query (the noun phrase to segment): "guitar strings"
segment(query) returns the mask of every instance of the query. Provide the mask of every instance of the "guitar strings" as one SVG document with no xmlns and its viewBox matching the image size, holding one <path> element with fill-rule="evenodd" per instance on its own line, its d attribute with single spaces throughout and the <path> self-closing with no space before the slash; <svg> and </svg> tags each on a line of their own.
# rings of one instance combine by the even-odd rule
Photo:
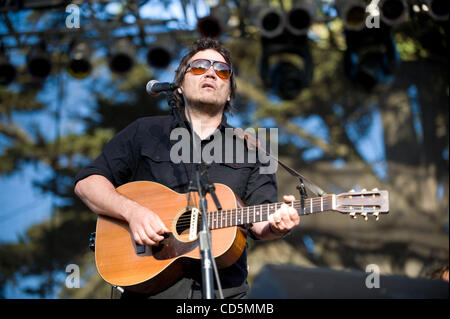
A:
<svg viewBox="0 0 450 319">
<path fill-rule="evenodd" d="M 278 203 L 272 203 L 259 205 L 250 207 L 245 207 L 228 210 L 223 210 L 220 212 L 216 211 L 208 212 L 209 222 L 208 224 L 213 228 L 224 228 L 223 224 L 225 223 L 226 227 L 237 226 L 235 225 L 245 224 L 245 222 L 240 222 L 246 220 L 249 222 L 258 222 L 254 212 L 258 211 L 263 215 L 265 214 L 264 220 L 267 220 L 270 210 L 277 209 L 284 203 L 280 202 Z M 332 199 L 331 195 L 324 197 L 325 201 L 321 197 L 306 199 L 305 198 L 304 207 L 301 206 L 301 201 L 299 200 L 294 201 L 293 207 L 298 210 L 300 215 L 305 215 L 321 211 L 332 210 L 330 199 Z M 180 227 L 185 227 L 191 224 L 191 216 L 182 216 L 178 219 L 177 226 Z M 170 223 L 176 219 L 173 218 L 169 219 L 163 219 L 163 221 L 167 221 Z M 199 215 L 199 222 L 202 222 L 202 215 Z M 220 214 L 220 216 L 214 216 L 214 214 Z M 364 207 L 364 205 L 359 205 L 359 207 Z M 260 217 L 260 221 L 262 221 L 262 217 Z M 217 227 L 220 223 L 221 227 Z"/>
<path fill-rule="evenodd" d="M 213 214 L 218 213 L 217 211 L 208 212 L 209 220 L 209 224 L 214 223 L 223 225 L 223 220 L 225 220 L 225 224 L 232 226 L 237 219 L 244 221 L 247 220 L 250 222 L 256 222 L 255 213 L 257 209 L 263 215 L 265 214 L 267 219 L 269 211 L 274 209 L 267 206 L 272 206 L 276 209 L 280 208 L 283 203 L 272 203 L 255 206 L 251 209 L 246 207 L 228 210 L 223 210 L 219 212 L 222 218 L 214 218 Z M 308 210 L 312 210 L 329 208 L 329 201 L 325 202 L 320 198 L 314 198 L 305 200 L 304 214 L 309 214 Z M 191 216 L 182 216 L 178 219 L 177 226 L 182 227 L 190 225 L 191 221 Z M 302 209 L 300 201 L 295 201 L 293 207 L 298 210 Z M 175 218 L 171 218 L 169 219 L 162 219 L 162 221 L 171 223 Z M 199 222 L 202 222 L 202 215 L 199 215 Z M 240 214 L 241 218 L 237 218 Z M 251 221 L 249 217 L 253 217 Z"/>
<path fill-rule="evenodd" d="M 251 210 L 246 207 L 236 209 L 228 210 L 224 210 L 220 212 L 221 216 L 228 219 L 236 219 L 236 214 L 240 215 L 243 217 L 247 217 L 254 216 L 255 211 L 257 206 L 253 206 L 256 207 Z M 260 210 L 262 214 L 267 213 L 267 210 L 271 209 L 263 206 L 271 205 L 274 206 L 278 209 L 284 203 L 272 203 L 270 204 L 266 204 L 260 205 Z M 183 225 L 183 222 L 190 224 L 191 216 L 182 216 L 177 220 L 182 222 L 177 225 Z M 314 209 L 322 208 L 322 200 L 320 204 L 314 202 L 312 208 Z M 300 203 L 294 202 L 294 208 L 301 209 Z M 311 210 L 311 205 L 305 205 L 305 210 Z M 213 211 L 208 213 L 208 215 L 211 216 L 218 211 Z M 162 219 L 165 221 L 172 221 L 175 219 Z M 323 207 L 325 207 L 329 204 L 324 202 Z M 308 202 L 304 204 L 309 204 Z M 201 215 L 198 216 L 201 218 Z M 244 219 L 246 218 L 241 218 Z"/>
</svg>

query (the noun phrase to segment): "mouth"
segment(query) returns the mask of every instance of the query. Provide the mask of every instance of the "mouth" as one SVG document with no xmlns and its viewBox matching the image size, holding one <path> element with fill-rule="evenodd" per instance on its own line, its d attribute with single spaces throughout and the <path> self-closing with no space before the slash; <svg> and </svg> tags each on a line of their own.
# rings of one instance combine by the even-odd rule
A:
<svg viewBox="0 0 450 319">
<path fill-rule="evenodd" d="M 201 86 L 202 89 L 207 88 L 215 90 L 216 88 L 214 87 L 216 86 L 210 83 L 203 83 Z"/>
</svg>

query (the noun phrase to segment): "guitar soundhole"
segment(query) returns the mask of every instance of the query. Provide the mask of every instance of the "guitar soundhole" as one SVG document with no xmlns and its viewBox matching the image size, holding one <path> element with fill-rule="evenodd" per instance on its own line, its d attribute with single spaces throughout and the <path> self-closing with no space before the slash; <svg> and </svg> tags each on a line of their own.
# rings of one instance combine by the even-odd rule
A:
<svg viewBox="0 0 450 319">
<path fill-rule="evenodd" d="M 191 210 L 184 212 L 178 219 L 176 225 L 176 232 L 178 236 L 185 240 L 188 240 L 189 236 L 191 219 Z M 201 217 L 199 216 L 197 223 L 197 234 L 200 229 L 201 224 L 200 226 Z"/>
</svg>

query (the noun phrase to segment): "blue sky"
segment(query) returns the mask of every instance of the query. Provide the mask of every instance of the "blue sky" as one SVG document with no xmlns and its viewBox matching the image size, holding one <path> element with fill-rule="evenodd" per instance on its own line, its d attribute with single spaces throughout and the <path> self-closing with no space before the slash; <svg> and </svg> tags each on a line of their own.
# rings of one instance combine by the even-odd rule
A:
<svg viewBox="0 0 450 319">
<path fill-rule="evenodd" d="M 32 186 L 32 181 L 52 173 L 44 164 L 36 166 L 25 165 L 22 170 L 17 172 L 10 176 L 0 177 L 0 242 L 13 242 L 31 225 L 41 222 L 50 217 L 52 209 L 53 199 L 50 195 L 40 193 L 38 189 Z M 89 92 L 90 79 L 80 81 L 72 79 L 66 74 L 65 79 L 65 94 L 62 112 L 62 119 L 61 126 L 63 135 L 72 132 L 83 132 L 83 126 L 73 118 L 75 114 L 89 114 L 94 99 Z M 381 118 L 376 105 L 373 105 L 372 122 L 366 137 L 353 139 L 357 144 L 357 149 L 369 163 L 373 163 L 375 171 L 380 178 L 386 177 L 386 168 Z M 55 124 L 50 112 L 56 109 L 57 93 L 54 82 L 48 84 L 38 98 L 48 106 L 46 111 L 33 114 L 15 114 L 14 119 L 25 126 L 35 123 L 46 130 L 46 137 L 50 140 L 54 138 Z M 178 18 L 183 16 L 181 6 L 174 4 L 167 10 L 162 7 L 155 6 L 151 0 L 142 10 L 142 18 Z M 297 118 L 294 122 L 314 136 L 329 139 L 328 130 L 323 124 L 319 116 L 312 116 L 308 118 Z M 184 27 L 192 28 L 196 25 L 192 6 L 188 10 L 188 20 L 184 22 Z M 317 148 L 312 148 L 305 154 L 307 159 L 312 160 L 322 155 L 321 150 Z M 173 69 L 168 72 L 162 72 L 158 74 L 158 81 L 171 81 L 173 77 Z M 8 287 L 8 297 L 22 298 L 27 296 L 20 293 L 13 287 Z M 197 10 L 198 16 L 204 16 L 209 12 L 205 5 L 198 5 Z M 23 64 L 24 57 L 15 54 L 13 63 L 18 64 Z M 303 146 L 308 143 L 300 138 L 293 138 L 293 142 Z M 348 131 L 350 137 L 355 137 L 350 124 Z M 239 117 L 231 120 L 232 124 L 239 123 Z M 420 105 L 414 104 L 415 109 L 420 110 Z M 411 89 L 410 95 L 414 96 L 415 89 Z M 337 166 L 345 164 L 341 162 L 336 162 Z M 0 140 L 0 153 L 3 144 Z M 270 119 L 265 125 L 270 126 Z M 325 184 L 320 186 L 326 188 Z M 145 82 L 142 87 L 145 89 Z"/>
<path fill-rule="evenodd" d="M 33 180 L 51 172 L 43 165 L 36 167 L 27 164 L 21 171 L 15 173 L 11 176 L 0 177 L 0 220 L 0 241 L 16 241 L 18 234 L 22 234 L 25 229 L 34 223 L 39 222 L 49 217 L 52 199 L 49 195 L 39 193 L 32 185 Z M 89 114 L 92 106 L 93 98 L 89 91 L 90 80 L 75 80 L 66 74 L 64 80 L 65 82 L 61 124 L 61 133 L 64 135 L 71 132 L 82 132 L 83 126 L 73 118 L 75 114 Z M 57 109 L 58 95 L 55 83 L 57 79 L 53 78 L 53 83 L 49 80 L 44 89 L 39 96 L 39 100 L 48 106 L 46 111 L 32 114 L 15 114 L 13 118 L 26 127 L 33 123 L 42 127 L 47 139 L 52 140 L 55 135 L 55 124 L 50 112 Z M 373 114 L 373 123 L 366 138 L 358 139 L 358 149 L 368 162 L 383 162 L 384 156 L 384 150 L 381 121 L 375 106 Z M 191 29 L 195 27 L 195 16 L 193 6 L 187 6 L 187 20 L 183 20 L 184 14 L 179 2 L 175 2 L 166 9 L 156 2 L 151 1 L 141 9 L 141 17 L 162 19 L 175 18 L 184 21 L 185 26 Z M 329 134 L 318 116 L 312 116 L 308 118 L 297 118 L 296 123 L 315 136 L 327 139 Z M 171 81 L 173 77 L 173 69 L 158 73 L 158 81 Z M 322 155 L 321 149 L 312 148 L 305 153 L 306 159 L 312 160 Z M 201 0 L 196 8 L 197 15 L 201 17 L 208 14 L 209 9 Z M 24 62 L 24 56 L 16 53 L 13 57 L 13 63 L 19 65 Z M 300 146 L 306 143 L 300 139 L 295 139 L 292 141 Z M 113 12 L 119 8 L 116 4 L 110 4 L 110 11 Z M 380 177 L 384 174 L 385 170 L 381 167 L 376 170 Z M 240 119 L 236 118 L 231 120 L 238 123 Z M 3 144 L 0 142 L 0 151 Z"/>
</svg>

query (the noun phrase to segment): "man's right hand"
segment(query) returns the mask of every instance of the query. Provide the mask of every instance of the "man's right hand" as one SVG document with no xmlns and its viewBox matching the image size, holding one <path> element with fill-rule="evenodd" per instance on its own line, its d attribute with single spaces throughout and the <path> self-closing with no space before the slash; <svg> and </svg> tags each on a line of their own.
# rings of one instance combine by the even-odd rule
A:
<svg viewBox="0 0 450 319">
<path fill-rule="evenodd" d="M 158 245 L 164 238 L 162 235 L 169 232 L 158 215 L 147 208 L 119 194 L 111 182 L 103 176 L 99 175 L 91 175 L 77 182 L 75 186 L 75 192 L 91 210 L 100 215 L 104 215 L 115 218 L 127 221 L 129 225 L 133 239 L 140 245 Z"/>
<path fill-rule="evenodd" d="M 169 232 L 163 222 L 157 214 L 143 206 L 137 205 L 138 207 L 132 211 L 127 214 L 127 220 L 133 237 L 137 244 L 142 245 L 157 246 L 164 238 L 162 235 Z"/>
</svg>

